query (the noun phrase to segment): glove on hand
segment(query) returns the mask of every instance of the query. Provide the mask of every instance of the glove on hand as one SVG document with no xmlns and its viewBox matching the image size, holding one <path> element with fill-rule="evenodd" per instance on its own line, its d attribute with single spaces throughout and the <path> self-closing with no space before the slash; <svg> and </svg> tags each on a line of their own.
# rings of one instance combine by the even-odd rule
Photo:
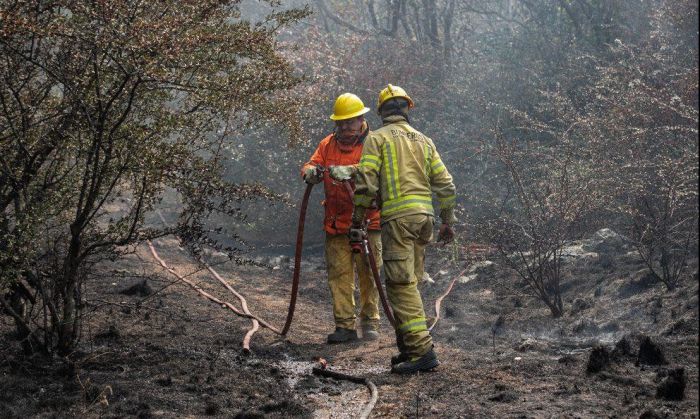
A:
<svg viewBox="0 0 700 419">
<path fill-rule="evenodd" d="M 312 166 L 305 169 L 304 176 L 304 181 L 308 184 L 317 184 L 321 182 L 323 178 L 323 173 L 317 166 Z"/>
<path fill-rule="evenodd" d="M 341 181 L 350 180 L 353 175 L 357 173 L 357 167 L 353 165 L 349 165 L 345 166 L 330 166 L 329 171 L 330 177 L 336 180 Z"/>
<path fill-rule="evenodd" d="M 438 237 L 437 241 L 439 242 L 443 242 L 447 244 L 453 241 L 454 237 L 454 231 L 450 225 L 449 224 L 445 224 L 443 223 L 439 228 Z"/>
<path fill-rule="evenodd" d="M 451 225 L 456 224 L 457 220 L 454 214 L 454 208 L 443 208 L 440 213 L 440 217 L 443 224 L 447 224 Z"/>
</svg>

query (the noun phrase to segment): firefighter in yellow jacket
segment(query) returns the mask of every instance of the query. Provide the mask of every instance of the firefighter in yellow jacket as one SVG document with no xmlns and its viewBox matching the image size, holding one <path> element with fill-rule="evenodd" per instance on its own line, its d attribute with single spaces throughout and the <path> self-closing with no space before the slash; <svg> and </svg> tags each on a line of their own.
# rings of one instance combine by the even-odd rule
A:
<svg viewBox="0 0 700 419">
<path fill-rule="evenodd" d="M 455 197 L 455 186 L 432 140 L 409 125 L 408 110 L 413 107 L 413 101 L 401 87 L 389 85 L 379 93 L 377 109 L 383 121 L 383 127 L 370 133 L 365 142 L 355 183 L 353 222 L 351 236 L 357 236 L 365 221 L 367 208 L 376 197 L 381 203 L 381 221 L 382 253 L 388 298 L 396 320 L 396 337 L 400 353 L 392 358 L 392 372 L 406 374 L 433 369 L 439 364 L 427 326 L 423 305 L 417 285 L 423 275 L 425 245 L 432 239 L 434 220 L 432 197 L 434 191 L 440 206 L 441 223 L 438 239 L 449 243 L 455 236 L 451 226 L 456 220 L 454 215 Z"/>
</svg>

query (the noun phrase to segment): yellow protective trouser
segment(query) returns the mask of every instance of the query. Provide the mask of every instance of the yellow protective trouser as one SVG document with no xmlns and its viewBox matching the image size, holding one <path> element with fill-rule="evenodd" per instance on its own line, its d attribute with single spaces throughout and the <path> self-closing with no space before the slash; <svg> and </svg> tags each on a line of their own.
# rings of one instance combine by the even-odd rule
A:
<svg viewBox="0 0 700 419">
<path fill-rule="evenodd" d="M 431 240 L 434 221 L 433 217 L 425 214 L 405 215 L 382 224 L 382 235 L 384 270 L 386 281 L 387 294 L 396 322 L 396 332 L 398 349 L 412 358 L 422 356 L 432 348 L 432 339 L 428 330 L 422 300 L 417 285 L 423 276 L 425 247 Z"/>
<path fill-rule="evenodd" d="M 351 250 L 348 237 L 344 234 L 326 234 L 325 247 L 325 256 L 328 274 L 328 281 L 332 298 L 333 310 L 336 327 L 354 330 L 356 317 L 354 292 L 355 288 L 355 272 L 357 272 L 360 294 L 360 317 L 362 327 L 377 331 L 379 326 L 379 297 L 372 273 L 362 253 L 353 254 Z M 368 234 L 370 245 L 380 270 L 382 249 L 381 235 L 379 231 L 370 230 Z"/>
</svg>

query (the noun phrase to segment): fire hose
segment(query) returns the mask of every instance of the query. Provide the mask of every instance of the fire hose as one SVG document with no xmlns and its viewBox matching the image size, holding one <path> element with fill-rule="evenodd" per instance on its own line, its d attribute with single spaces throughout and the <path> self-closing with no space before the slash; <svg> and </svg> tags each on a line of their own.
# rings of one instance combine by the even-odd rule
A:
<svg viewBox="0 0 700 419">
<path fill-rule="evenodd" d="M 374 254 L 370 244 L 368 235 L 367 228 L 363 228 L 363 234 L 359 243 L 359 248 L 351 243 L 352 250 L 356 253 L 361 252 L 363 253 L 371 270 L 376 287 L 385 313 L 392 326 L 396 329 L 396 322 L 391 309 L 389 306 L 380 278 Z M 354 197 L 354 191 L 348 181 L 342 181 L 350 197 Z"/>
<path fill-rule="evenodd" d="M 298 292 L 304 228 L 306 213 L 313 184 L 307 184 L 306 189 L 301 204 L 297 234 L 294 268 L 290 300 L 287 317 L 283 328 L 281 331 L 267 322 L 251 313 L 248 308 L 245 298 L 229 285 L 212 267 L 202 260 L 201 261 L 213 276 L 241 301 L 242 311 L 238 309 L 230 303 L 221 300 L 206 292 L 200 287 L 177 273 L 162 260 L 156 251 L 152 243 L 148 241 L 149 248 L 153 256 L 163 268 L 187 284 L 204 297 L 220 305 L 229 309 L 239 316 L 249 318 L 253 321 L 253 326 L 244 337 L 243 348 L 245 352 L 250 352 L 250 338 L 258 329 L 260 325 L 264 326 L 275 333 L 285 337 L 289 330 L 293 318 Z M 163 223 L 167 224 L 160 211 L 158 214 Z"/>
<path fill-rule="evenodd" d="M 292 323 L 298 291 L 299 280 L 300 276 L 300 266 L 302 251 L 304 227 L 307 208 L 310 195 L 313 185 L 308 183 L 302 200 L 299 217 L 295 253 L 295 257 L 292 287 L 288 312 L 286 321 L 281 333 L 285 337 Z M 389 321 L 395 328 L 395 320 L 382 286 L 374 254 L 368 239 L 366 228 L 362 240 L 361 251 L 367 259 L 367 262 L 372 272 L 375 284 L 377 288 L 382 306 Z M 351 198 L 354 196 L 354 192 L 349 182 L 343 180 L 343 182 Z"/>
<path fill-rule="evenodd" d="M 218 299 L 205 291 L 195 284 L 178 274 L 161 259 L 150 241 L 148 243 L 150 249 L 153 256 L 164 268 L 194 289 L 206 298 L 228 308 L 240 316 L 250 318 L 253 322 L 253 328 L 247 333 L 243 344 L 244 350 L 249 350 L 250 337 L 261 325 L 278 334 L 285 337 L 290 329 L 295 309 L 298 292 L 301 267 L 301 260 L 303 245 L 303 238 L 307 208 L 313 184 L 307 184 L 301 204 L 298 225 L 292 286 L 288 311 L 284 326 L 281 331 L 259 317 L 251 314 L 243 297 L 237 292 L 209 265 L 204 263 L 210 273 L 241 301 L 243 311 L 237 309 L 229 303 Z M 368 241 L 366 246 L 375 278 L 375 283 L 380 286 L 378 271 Z M 385 298 L 381 291 L 383 308 L 389 310 Z M 393 318 L 388 310 L 388 318 L 393 322 Z M 164 217 L 159 213 L 161 220 L 165 223 Z"/>
<path fill-rule="evenodd" d="M 281 333 L 282 337 L 286 335 L 290 328 L 294 313 L 298 291 L 300 272 L 300 266 L 302 251 L 304 227 L 307 208 L 310 194 L 314 184 L 307 184 L 301 205 L 298 224 L 295 252 L 294 268 L 290 301 L 286 321 Z"/>
<path fill-rule="evenodd" d="M 362 237 L 360 242 L 353 246 L 352 242 L 353 252 L 363 252 L 371 269 L 383 308 L 391 324 L 396 328 L 396 322 L 393 316 L 393 312 L 389 306 L 381 283 L 379 273 L 377 268 L 376 261 L 369 242 L 367 230 L 365 225 Z M 428 329 L 430 332 L 435 327 L 440 318 L 441 302 L 451 291 L 455 283 L 470 267 L 469 264 L 463 270 L 454 277 L 444 293 L 435 300 L 435 315 L 433 323 Z M 354 197 L 354 191 L 348 181 L 343 181 L 344 184 L 350 196 Z"/>
<path fill-rule="evenodd" d="M 230 303 L 220 300 L 207 292 L 191 281 L 178 274 L 161 259 L 150 241 L 147 242 L 154 257 L 164 268 L 197 291 L 206 298 L 229 309 L 239 316 L 246 317 L 252 320 L 253 326 L 245 336 L 243 344 L 244 350 L 249 352 L 250 338 L 258 329 L 261 325 L 280 335 L 285 337 L 289 331 L 293 318 L 298 293 L 305 221 L 308 204 L 313 184 L 307 184 L 301 204 L 298 224 L 293 277 L 289 306 L 286 321 L 281 331 L 249 311 L 244 298 L 237 292 L 210 266 L 205 263 L 207 268 L 226 288 L 240 299 L 243 311 L 239 310 Z M 363 253 L 370 268 L 387 318 L 395 328 L 396 323 L 381 283 L 374 253 L 369 240 L 366 227 L 362 235 L 359 248 L 354 246 L 353 251 Z M 364 383 L 371 391 L 371 400 L 368 406 L 362 411 L 362 417 L 368 417 L 376 402 L 378 396 L 376 386 L 369 380 L 328 371 L 324 371 L 322 375 Z M 439 318 L 441 300 L 448 295 L 456 280 L 468 269 L 464 269 L 451 282 L 445 293 L 438 298 L 435 303 L 436 314 L 435 321 L 428 330 L 433 330 Z M 343 181 L 350 196 L 354 197 L 354 192 L 349 182 Z M 321 374 L 315 368 L 314 374 Z"/>
<path fill-rule="evenodd" d="M 301 203 L 298 224 L 293 276 L 288 311 L 284 326 L 281 331 L 264 320 L 252 314 L 248 309 L 244 297 L 237 292 L 215 271 L 208 264 L 204 263 L 209 272 L 241 301 L 243 312 L 238 310 L 229 303 L 221 301 L 208 294 L 192 283 L 176 273 L 158 256 L 149 240 L 148 244 L 153 255 L 164 268 L 192 287 L 205 297 L 230 309 L 240 316 L 250 318 L 253 322 L 253 327 L 245 336 L 243 346 L 245 350 L 249 351 L 250 338 L 260 325 L 267 328 L 275 333 L 285 337 L 290 329 L 295 309 L 298 292 L 301 268 L 301 259 L 303 247 L 303 237 L 309 198 L 314 185 L 307 184 Z M 359 252 L 363 254 L 371 271 L 385 314 L 394 328 L 396 323 L 381 282 L 374 253 L 369 240 L 367 229 L 365 228 L 358 246 L 353 245 L 353 252 Z M 464 270 L 452 280 L 445 293 L 438 298 L 435 303 L 436 314 L 434 323 L 428 329 L 433 330 L 439 318 L 441 300 L 448 295 L 457 279 L 462 275 Z M 342 181 L 350 197 L 354 197 L 354 191 L 348 181 Z M 164 217 L 159 213 L 161 220 L 165 223 Z"/>
</svg>

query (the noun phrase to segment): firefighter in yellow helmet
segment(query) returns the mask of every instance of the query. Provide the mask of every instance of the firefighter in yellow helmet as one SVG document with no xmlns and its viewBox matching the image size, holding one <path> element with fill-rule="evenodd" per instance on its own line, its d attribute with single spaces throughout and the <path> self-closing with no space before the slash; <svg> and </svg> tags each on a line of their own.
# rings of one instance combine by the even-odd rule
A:
<svg viewBox="0 0 700 419">
<path fill-rule="evenodd" d="M 377 107 L 383 122 L 382 128 L 371 132 L 366 140 L 355 181 L 354 209 L 352 229 L 361 229 L 370 203 L 378 197 L 381 201 L 381 221 L 382 249 L 387 295 L 396 320 L 396 337 L 400 353 L 392 358 L 392 372 L 406 374 L 433 369 L 439 364 L 427 326 L 423 305 L 417 285 L 423 275 L 425 245 L 432 239 L 434 222 L 432 195 L 434 191 L 440 206 L 441 223 L 438 240 L 448 242 L 455 236 L 451 226 L 456 220 L 454 215 L 455 197 L 455 186 L 432 140 L 409 125 L 408 111 L 414 106 L 413 101 L 402 88 L 390 84 L 380 92 Z"/>
<path fill-rule="evenodd" d="M 347 235 L 351 222 L 353 207 L 352 197 L 343 181 L 352 182 L 351 177 L 356 173 L 364 142 L 369 130 L 364 116 L 369 110 L 357 95 L 346 93 L 339 96 L 335 102 L 333 113 L 330 117 L 336 124 L 334 132 L 323 139 L 308 162 L 302 167 L 302 176 L 307 183 L 324 183 L 325 203 L 324 229 L 326 233 L 325 244 L 325 255 L 336 329 L 327 338 L 328 343 L 341 343 L 356 340 L 358 336 L 355 327 L 356 316 L 354 295 L 355 285 L 355 272 L 357 272 L 360 294 L 360 320 L 363 340 L 373 340 L 379 338 L 378 329 L 379 323 L 378 292 L 370 271 L 361 254 L 352 253 Z M 376 259 L 381 261 L 381 239 L 378 210 L 375 208 L 368 211 L 368 236 Z"/>
</svg>

